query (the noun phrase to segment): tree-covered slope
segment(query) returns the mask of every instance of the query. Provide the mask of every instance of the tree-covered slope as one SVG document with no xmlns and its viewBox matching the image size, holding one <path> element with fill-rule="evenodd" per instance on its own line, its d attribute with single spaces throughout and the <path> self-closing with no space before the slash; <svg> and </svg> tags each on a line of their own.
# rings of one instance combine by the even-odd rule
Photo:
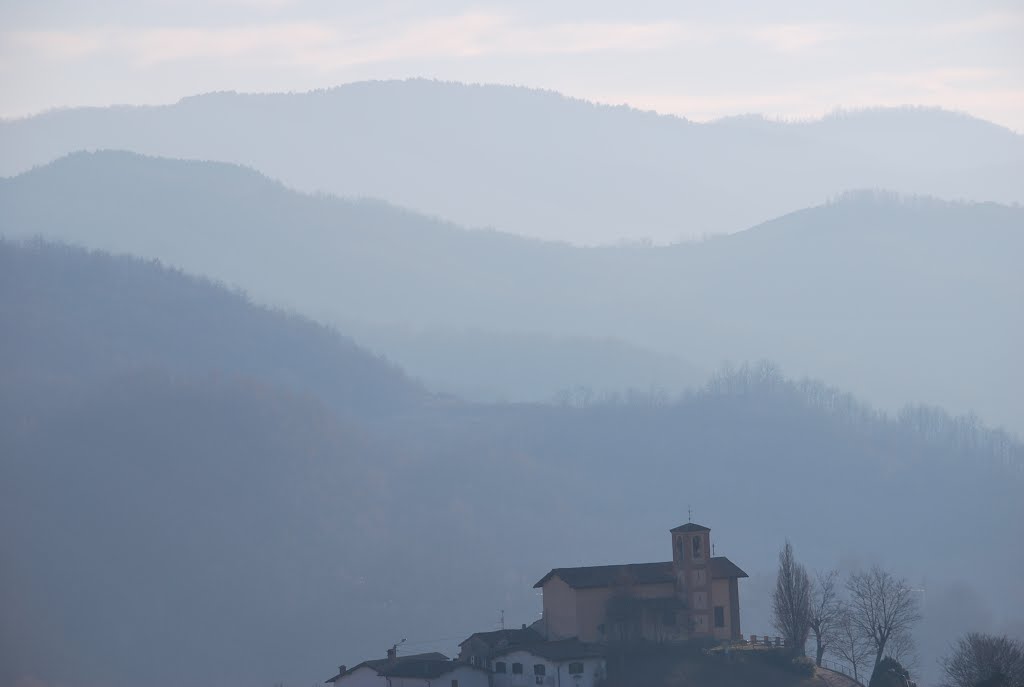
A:
<svg viewBox="0 0 1024 687">
<path fill-rule="evenodd" d="M 393 372 L 365 353 L 326 356 L 347 375 L 324 374 L 319 385 L 281 371 L 284 350 L 316 362 L 319 345 L 335 351 L 337 336 L 300 320 L 268 313 L 212 285 L 145 262 L 46 244 L 5 243 L 0 329 L 5 332 L 0 409 L 0 684 L 31 680 L 68 685 L 313 683 L 406 637 L 411 647 L 447 651 L 471 632 L 493 628 L 502 608 L 509 623 L 532 622 L 540 608 L 531 585 L 552 567 L 659 560 L 668 557 L 668 530 L 695 508 L 695 519 L 712 527 L 717 548 L 752 575 L 741 588 L 745 633 L 768 632 L 767 598 L 777 547 L 788 536 L 810 568 L 882 564 L 928 589 L 928 621 L 919 637 L 923 664 L 964 629 L 1002 631 L 1022 622 L 1019 578 L 1024 552 L 1014 545 L 1021 520 L 1024 448 L 1009 435 L 920 406 L 889 417 L 819 383 L 789 381 L 770 365 L 725 370 L 699 390 L 674 399 L 656 396 L 551 406 L 422 402 L 353 408 L 348 402 L 357 379 L 393 380 Z M 220 362 L 220 374 L 186 354 L 189 338 L 165 342 L 152 331 L 200 335 L 212 309 L 226 322 L 265 321 L 258 336 L 221 331 L 244 366 Z M 84 363 L 73 357 L 79 341 Z M 168 298 L 180 290 L 197 296 Z"/>
<path fill-rule="evenodd" d="M 694 244 L 581 248 L 462 228 L 378 203 L 299 194 L 246 169 L 221 164 L 151 159 L 123 153 L 78 154 L 0 184 L 0 232 L 10 236 L 41 236 L 152 258 L 241 287 L 255 298 L 369 335 L 380 350 L 445 390 L 470 391 L 487 379 L 487 398 L 548 399 L 563 385 L 538 387 L 533 394 L 511 392 L 546 368 L 579 369 L 579 361 L 594 360 L 576 378 L 600 391 L 661 385 L 674 392 L 700 376 L 682 362 L 678 376 L 660 372 L 681 359 L 707 371 L 727 360 L 771 358 L 793 373 L 828 379 L 892 410 L 907 402 L 935 403 L 1022 431 L 1024 423 L 1015 395 L 1024 382 L 1017 352 L 1024 347 L 1024 322 L 1016 315 L 1024 284 L 1016 259 L 1024 250 L 1024 210 L 1018 207 L 905 198 L 881 193 L 847 194 L 830 203 L 790 214 L 740 233 Z M 603 361 L 625 360 L 637 379 L 632 385 L 609 373 Z M 487 355 L 452 358 L 451 351 L 479 346 L 489 345 Z M 599 345 L 607 338 L 625 343 L 617 360 Z M 565 349 L 580 351 L 566 364 Z M 517 337 L 529 337 L 517 350 Z"/>
<path fill-rule="evenodd" d="M 156 263 L 34 242 L 18 243 L 0 240 L 0 313 L 6 330 L 0 345 L 0 365 L 7 380 L 30 380 L 30 389 L 40 395 L 77 388 L 112 376 L 156 369 L 187 376 L 256 378 L 302 395 L 317 396 L 341 411 L 363 415 L 398 411 L 429 400 L 428 394 L 388 362 L 364 350 L 332 330 L 297 316 L 253 305 L 245 295 Z"/>
</svg>

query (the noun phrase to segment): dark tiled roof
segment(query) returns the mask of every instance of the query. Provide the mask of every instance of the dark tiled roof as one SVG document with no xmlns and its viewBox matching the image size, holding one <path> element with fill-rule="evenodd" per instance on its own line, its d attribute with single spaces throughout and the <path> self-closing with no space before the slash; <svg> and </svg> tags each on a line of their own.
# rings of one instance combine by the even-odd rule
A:
<svg viewBox="0 0 1024 687">
<path fill-rule="evenodd" d="M 599 588 L 620 584 L 649 584 L 670 583 L 675 581 L 672 561 L 651 563 L 597 566 L 553 569 L 533 586 L 539 588 L 556 575 L 574 589 Z M 725 557 L 714 557 L 709 560 L 712 578 L 749 577 L 745 572 Z"/>
<path fill-rule="evenodd" d="M 483 672 L 487 672 L 465 663 L 445 660 L 429 659 L 414 659 L 397 662 L 394 666 L 385 668 L 380 674 L 386 677 L 415 678 L 435 679 L 447 674 L 459 668 L 464 667 Z"/>
<path fill-rule="evenodd" d="M 498 647 L 502 642 L 506 645 L 533 643 L 542 641 L 543 637 L 534 629 L 528 627 L 519 629 L 507 629 L 485 632 L 478 632 L 473 634 L 465 640 L 459 643 L 461 646 L 473 640 L 478 640 L 482 642 L 491 649 Z"/>
<path fill-rule="evenodd" d="M 537 643 L 526 645 L 508 647 L 495 655 L 496 657 L 516 651 L 524 651 L 554 661 L 560 661 L 583 658 L 604 656 L 604 652 L 600 646 L 581 642 L 576 638 L 563 640 Z"/>
<path fill-rule="evenodd" d="M 710 531 L 710 528 L 700 525 L 691 522 L 677 527 L 669 531 L 673 533 L 684 532 Z"/>
<path fill-rule="evenodd" d="M 746 573 L 725 556 L 719 556 L 710 559 L 711 574 L 713 579 L 730 578 L 745 578 L 749 576 Z"/>
<path fill-rule="evenodd" d="M 337 681 L 342 677 L 364 667 L 368 667 L 381 674 L 388 668 L 389 662 L 388 658 L 366 660 L 341 672 L 326 681 L 329 684 Z M 449 662 L 448 657 L 441 653 L 437 652 L 426 653 L 401 656 L 396 657 L 396 666 L 409 661 L 417 661 L 426 660 L 438 662 Z"/>
<path fill-rule="evenodd" d="M 626 584 L 654 584 L 674 581 L 671 562 L 650 563 L 564 568 L 553 569 L 533 586 L 540 589 L 550 578 L 557 576 L 574 589 L 596 588 L 610 586 L 617 583 Z"/>
</svg>

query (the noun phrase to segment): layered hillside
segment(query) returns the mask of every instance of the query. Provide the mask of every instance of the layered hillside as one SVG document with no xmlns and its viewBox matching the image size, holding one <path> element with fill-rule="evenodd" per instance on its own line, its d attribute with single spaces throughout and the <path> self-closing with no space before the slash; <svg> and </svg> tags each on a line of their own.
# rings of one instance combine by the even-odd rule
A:
<svg viewBox="0 0 1024 687">
<path fill-rule="evenodd" d="M 494 226 L 520 235 L 590 244 L 648 237 L 660 243 L 743 229 L 766 219 L 812 205 L 851 188 L 878 187 L 951 199 L 1024 202 L 1019 180 L 1024 172 L 1024 138 L 998 126 L 962 115 L 930 109 L 877 110 L 839 114 L 817 121 L 784 124 L 747 116 L 703 124 L 623 107 L 601 106 L 538 90 L 412 80 L 358 83 L 312 93 L 251 95 L 216 93 L 187 98 L 168 106 L 67 109 L 0 123 L 0 174 L 12 175 L 78 150 L 114 148 L 161 156 L 215 160 L 246 164 L 300 189 L 379 198 L 470 226 Z"/>
<path fill-rule="evenodd" d="M 221 164 L 150 159 L 124 153 L 77 154 L 0 184 L 0 231 L 9 236 L 41 236 L 157 259 L 243 288 L 255 297 L 367 335 L 380 349 L 440 389 L 490 398 L 545 399 L 568 387 L 588 386 L 600 393 L 658 386 L 672 392 L 690 385 L 724 361 L 771 358 L 794 374 L 828 379 L 892 410 L 908 402 L 935 403 L 1021 432 L 1024 426 L 1016 394 L 1024 383 L 1017 352 L 1024 347 L 1024 322 L 1017 316 L 1024 280 L 1015 257 L 1024 251 L 1024 210 L 1018 207 L 937 201 L 870 192 L 844 195 L 833 202 L 787 215 L 749 230 L 695 244 L 583 248 L 461 228 L 378 203 L 299 194 L 246 169 Z M 479 355 L 451 355 L 459 349 L 480 351 Z"/>
<path fill-rule="evenodd" d="M 59 245 L 1 243 L 0 327 L 4 332 L 0 396 L 0 681 L 74 685 L 314 683 L 338 665 L 376 655 L 403 636 L 418 650 L 446 651 L 474 631 L 490 629 L 503 609 L 509 622 L 532 622 L 539 610 L 532 584 L 551 567 L 665 560 L 669 528 L 681 522 L 689 505 L 713 530 L 717 549 L 752 574 L 741 586 L 744 632 L 765 633 L 776 550 L 788 536 L 811 569 L 838 566 L 847 571 L 874 561 L 928 588 L 928 621 L 918 637 L 924 665 L 965 627 L 1000 631 L 1022 621 L 1018 574 L 1024 552 L 1013 546 L 1022 512 L 1024 447 L 1007 435 L 926 407 L 886 416 L 827 386 L 788 380 L 769 364 L 723 371 L 699 391 L 675 399 L 658 396 L 557 405 L 475 405 L 427 400 L 392 369 L 323 328 L 264 310 L 225 290 L 144 260 L 111 257 Z"/>
</svg>

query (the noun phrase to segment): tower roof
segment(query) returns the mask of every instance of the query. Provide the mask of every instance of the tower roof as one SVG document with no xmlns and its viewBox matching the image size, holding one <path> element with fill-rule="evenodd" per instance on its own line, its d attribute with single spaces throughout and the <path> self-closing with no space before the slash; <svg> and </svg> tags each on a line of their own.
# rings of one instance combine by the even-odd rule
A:
<svg viewBox="0 0 1024 687">
<path fill-rule="evenodd" d="M 687 532 L 710 531 L 710 528 L 690 522 L 685 524 L 669 530 L 673 533 L 682 532 Z"/>
</svg>

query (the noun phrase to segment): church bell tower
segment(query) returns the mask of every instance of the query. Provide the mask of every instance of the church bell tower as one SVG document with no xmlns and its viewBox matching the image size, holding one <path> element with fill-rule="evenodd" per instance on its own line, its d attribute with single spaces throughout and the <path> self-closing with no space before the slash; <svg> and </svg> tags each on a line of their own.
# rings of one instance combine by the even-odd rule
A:
<svg viewBox="0 0 1024 687">
<path fill-rule="evenodd" d="M 710 529 L 701 525 L 689 522 L 671 530 L 673 557 L 673 570 L 675 574 L 677 595 L 685 602 L 690 622 L 690 632 L 695 636 L 710 635 L 712 631 L 711 612 L 711 589 L 710 554 L 711 550 Z"/>
</svg>

